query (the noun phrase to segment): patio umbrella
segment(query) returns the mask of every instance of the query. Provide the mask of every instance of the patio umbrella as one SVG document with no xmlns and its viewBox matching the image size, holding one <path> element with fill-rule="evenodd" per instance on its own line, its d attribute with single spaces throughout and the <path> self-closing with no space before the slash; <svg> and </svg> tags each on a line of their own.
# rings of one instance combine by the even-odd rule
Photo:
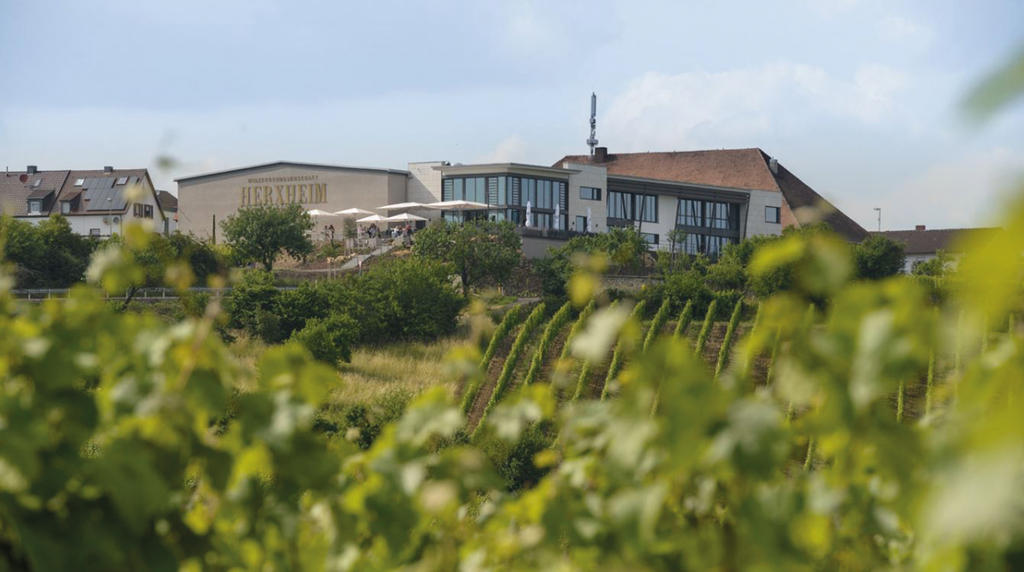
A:
<svg viewBox="0 0 1024 572">
<path fill-rule="evenodd" d="M 592 232 L 592 220 L 591 209 L 589 206 L 587 209 L 586 230 L 585 228 L 586 232 Z"/>
<path fill-rule="evenodd" d="M 530 227 L 532 226 L 531 221 L 531 216 L 532 208 L 531 201 L 527 201 L 526 208 L 526 212 L 525 210 L 526 215 L 525 226 Z"/>
<path fill-rule="evenodd" d="M 427 219 L 423 217 L 418 216 L 407 213 L 400 214 L 385 218 L 387 222 L 405 222 L 426 221 Z"/>
<path fill-rule="evenodd" d="M 440 210 L 460 210 L 464 211 L 477 210 L 487 210 L 495 207 L 482 203 L 462 200 L 452 200 L 426 204 L 422 205 L 424 208 L 428 208 Z"/>
<path fill-rule="evenodd" d="M 340 210 L 333 213 L 334 215 L 345 216 L 374 215 L 374 212 L 358 208 L 347 208 L 349 209 Z"/>
<path fill-rule="evenodd" d="M 554 211 L 554 222 L 553 226 L 555 230 L 559 230 L 560 222 L 560 203 L 556 202 L 556 205 Z"/>
<path fill-rule="evenodd" d="M 359 219 L 355 221 L 360 224 L 369 224 L 373 223 L 386 222 L 387 218 L 380 215 L 375 214 Z"/>
<path fill-rule="evenodd" d="M 311 216 L 317 217 L 322 216 L 333 216 L 335 213 L 319 210 L 321 209 L 312 209 L 306 212 Z"/>
<path fill-rule="evenodd" d="M 422 203 L 414 202 L 403 202 L 374 207 L 378 210 L 397 210 L 417 208 L 421 208 L 424 206 Z"/>
</svg>

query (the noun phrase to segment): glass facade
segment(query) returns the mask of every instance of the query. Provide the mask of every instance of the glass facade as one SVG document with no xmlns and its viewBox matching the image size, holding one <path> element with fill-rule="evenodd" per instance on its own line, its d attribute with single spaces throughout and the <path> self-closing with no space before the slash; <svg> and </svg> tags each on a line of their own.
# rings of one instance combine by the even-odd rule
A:
<svg viewBox="0 0 1024 572">
<path fill-rule="evenodd" d="M 614 191 L 608 191 L 608 218 L 626 221 L 658 222 L 658 203 L 656 195 L 630 193 Z"/>
<path fill-rule="evenodd" d="M 716 258 L 727 244 L 738 242 L 740 229 L 740 205 L 731 203 L 695 199 L 679 198 L 677 207 L 676 226 L 687 234 L 679 246 L 683 252 L 690 254 L 704 254 Z"/>
<path fill-rule="evenodd" d="M 531 210 L 530 224 L 535 228 L 567 229 L 567 181 L 517 175 L 448 176 L 442 180 L 442 201 L 463 200 L 484 203 L 495 207 L 486 211 L 472 211 L 465 213 L 465 218 L 488 218 L 492 220 L 513 222 L 518 225 L 526 222 L 526 207 L 528 203 Z M 462 214 L 446 211 L 443 215 L 447 220 L 462 220 Z M 554 211 L 556 205 L 560 205 L 560 221 L 555 226 Z"/>
</svg>

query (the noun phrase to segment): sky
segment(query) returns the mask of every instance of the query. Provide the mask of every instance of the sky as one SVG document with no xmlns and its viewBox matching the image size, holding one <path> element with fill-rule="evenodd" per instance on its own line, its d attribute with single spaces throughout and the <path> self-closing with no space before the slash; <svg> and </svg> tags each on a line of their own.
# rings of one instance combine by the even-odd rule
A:
<svg viewBox="0 0 1024 572">
<path fill-rule="evenodd" d="M 280 160 L 404 169 L 408 162 L 440 160 L 464 163 L 510 161 L 550 165 L 565 155 L 587 153 L 589 93 L 598 93 L 598 140 L 610 153 L 760 147 L 869 230 L 878 228 L 877 207 L 883 229 L 970 227 L 991 224 L 1007 194 L 1024 174 L 1024 102 L 1019 100 L 982 125 L 967 119 L 961 103 L 972 86 L 1024 46 L 1024 2 L 1013 0 L 938 0 L 616 1 L 290 1 L 256 0 L 94 1 L 0 0 L 0 163 L 13 169 L 148 167 L 157 187 L 176 192 L 174 178 Z"/>
</svg>

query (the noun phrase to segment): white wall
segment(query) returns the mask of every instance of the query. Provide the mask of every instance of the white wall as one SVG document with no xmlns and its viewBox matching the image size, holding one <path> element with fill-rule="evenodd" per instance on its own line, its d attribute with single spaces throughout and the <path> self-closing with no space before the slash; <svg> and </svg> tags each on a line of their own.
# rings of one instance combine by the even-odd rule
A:
<svg viewBox="0 0 1024 572">
<path fill-rule="evenodd" d="M 592 222 L 595 232 L 603 232 L 607 230 L 607 171 L 605 167 L 568 163 L 561 166 L 568 169 L 580 170 L 582 172 L 570 175 L 567 193 L 567 209 L 569 229 L 574 229 L 573 225 L 577 216 L 587 216 L 587 208 L 591 209 Z M 601 188 L 601 201 L 585 200 L 580 198 L 580 186 Z M 586 229 L 574 228 L 579 232 Z"/>
<path fill-rule="evenodd" d="M 766 223 L 765 218 L 765 207 L 782 207 L 783 199 L 781 192 L 771 191 L 752 190 L 748 192 L 750 197 L 746 211 L 746 222 L 744 238 L 760 235 L 780 235 L 784 225 L 780 223 Z"/>
<path fill-rule="evenodd" d="M 412 202 L 426 203 L 440 202 L 442 198 L 442 175 L 440 169 L 434 168 L 442 166 L 442 162 L 437 161 L 433 162 L 422 162 L 408 163 L 408 170 L 410 174 L 407 183 L 407 201 Z M 430 209 L 415 210 L 413 214 L 431 219 L 441 218 L 441 211 Z"/>
</svg>

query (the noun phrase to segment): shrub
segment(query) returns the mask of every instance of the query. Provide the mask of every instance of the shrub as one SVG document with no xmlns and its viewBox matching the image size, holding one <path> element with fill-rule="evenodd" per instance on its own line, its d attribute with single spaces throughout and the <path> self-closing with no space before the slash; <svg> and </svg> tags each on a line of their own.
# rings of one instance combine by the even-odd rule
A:
<svg viewBox="0 0 1024 572">
<path fill-rule="evenodd" d="M 301 344 L 317 359 L 332 365 L 337 365 L 339 361 L 349 362 L 351 358 L 351 348 L 358 335 L 358 324 L 349 317 L 339 314 L 333 314 L 324 319 L 318 318 L 310 318 L 301 330 L 296 331 L 291 335 L 291 339 Z"/>
<path fill-rule="evenodd" d="M 860 278 L 873 279 L 879 279 L 900 274 L 906 262 L 903 245 L 876 233 L 854 247 L 854 257 L 857 270 L 857 274 Z"/>
<path fill-rule="evenodd" d="M 685 271 L 668 275 L 664 281 L 665 295 L 671 299 L 674 308 L 682 308 L 688 301 L 693 303 L 695 312 L 703 312 L 714 297 L 711 290 L 705 283 L 703 275 L 696 269 L 692 268 Z"/>
</svg>

